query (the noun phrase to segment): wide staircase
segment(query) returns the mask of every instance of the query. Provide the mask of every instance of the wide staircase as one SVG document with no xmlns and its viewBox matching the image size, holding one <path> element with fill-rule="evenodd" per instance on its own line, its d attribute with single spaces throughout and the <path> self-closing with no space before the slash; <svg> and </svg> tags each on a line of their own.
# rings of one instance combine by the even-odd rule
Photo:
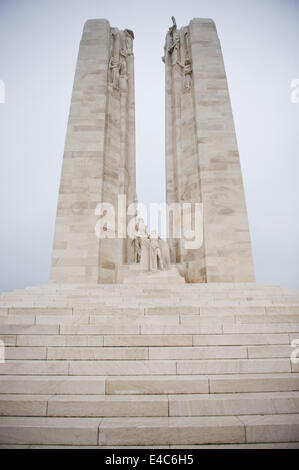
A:
<svg viewBox="0 0 299 470">
<path fill-rule="evenodd" d="M 299 365 L 291 360 L 292 341 L 299 339 L 299 293 L 288 289 L 253 283 L 226 284 L 183 284 L 172 268 L 168 274 L 143 275 L 139 272 L 128 277 L 123 284 L 107 285 L 66 285 L 50 284 L 18 290 L 0 295 L 0 339 L 5 343 L 5 362 L 0 364 L 0 442 L 2 448 L 19 447 L 33 448 L 46 447 L 152 447 L 191 448 L 218 447 L 274 447 L 299 448 Z"/>
</svg>

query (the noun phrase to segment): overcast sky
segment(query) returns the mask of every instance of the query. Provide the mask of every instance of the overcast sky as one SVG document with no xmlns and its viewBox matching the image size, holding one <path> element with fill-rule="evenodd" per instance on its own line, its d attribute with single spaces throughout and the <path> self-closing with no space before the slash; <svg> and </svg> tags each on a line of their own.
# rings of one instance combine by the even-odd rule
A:
<svg viewBox="0 0 299 470">
<path fill-rule="evenodd" d="M 214 18 L 222 45 L 233 109 L 242 166 L 257 282 L 299 288 L 299 125 L 299 105 L 290 101 L 292 79 L 299 79 L 299 0 L 72 0 L 0 0 L 0 80 L 4 80 L 6 87 L 6 103 L 0 105 L 0 151 L 1 165 L 0 184 L 1 216 L 0 249 L 0 290 L 9 290 L 48 282 L 60 175 L 67 121 L 78 49 L 84 23 L 88 18 L 107 18 L 113 27 L 134 29 L 135 35 L 136 125 L 137 149 L 137 189 L 139 201 L 147 203 L 165 201 L 164 107 L 164 66 L 161 60 L 165 35 L 170 24 L 170 15 L 175 15 L 178 26 L 187 25 L 192 17 Z"/>
</svg>

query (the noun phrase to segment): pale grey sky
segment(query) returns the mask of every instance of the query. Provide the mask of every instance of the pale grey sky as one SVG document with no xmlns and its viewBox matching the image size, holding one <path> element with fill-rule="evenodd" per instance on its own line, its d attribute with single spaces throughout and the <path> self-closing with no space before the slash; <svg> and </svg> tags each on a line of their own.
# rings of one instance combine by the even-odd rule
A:
<svg viewBox="0 0 299 470">
<path fill-rule="evenodd" d="M 299 104 L 291 104 L 291 80 L 299 79 L 299 0 L 293 0 L 101 0 L 0 0 L 0 80 L 4 80 L 6 87 L 6 104 L 0 104 L 0 151 L 1 167 L 0 182 L 1 220 L 0 243 L 0 290 L 8 290 L 48 282 L 59 183 L 66 127 L 78 49 L 84 22 L 90 18 L 107 18 L 112 26 L 134 29 L 135 35 L 136 127 L 137 135 L 137 188 L 139 201 L 147 203 L 163 201 L 165 197 L 164 148 L 164 66 L 161 60 L 165 35 L 170 24 L 170 15 L 175 15 L 179 26 L 187 24 L 192 17 L 214 18 L 222 46 L 230 90 L 242 166 L 257 281 L 299 289 L 299 187 L 298 183 L 299 167 Z"/>
</svg>

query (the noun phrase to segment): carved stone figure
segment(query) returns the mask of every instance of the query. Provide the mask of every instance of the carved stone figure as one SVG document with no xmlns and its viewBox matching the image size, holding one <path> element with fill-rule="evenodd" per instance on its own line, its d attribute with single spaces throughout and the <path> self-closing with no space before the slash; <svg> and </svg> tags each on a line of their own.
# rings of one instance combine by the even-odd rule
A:
<svg viewBox="0 0 299 470">
<path fill-rule="evenodd" d="M 153 230 L 149 238 L 150 242 L 150 271 L 157 271 L 158 269 L 163 270 L 164 268 L 163 262 L 162 255 L 158 238 L 156 231 Z"/>
<path fill-rule="evenodd" d="M 190 42 L 189 27 L 183 27 L 178 30 L 177 28 L 176 21 L 173 16 L 172 19 L 173 25 L 169 29 L 166 38 L 164 49 L 164 56 L 162 59 L 164 63 L 169 60 L 172 66 L 177 65 L 182 69 L 182 74 L 183 80 L 182 82 L 183 90 L 187 91 L 190 90 L 192 83 L 192 66 L 190 46 Z"/>
<path fill-rule="evenodd" d="M 111 54 L 109 63 L 109 67 L 111 71 L 111 79 L 113 88 L 118 90 L 119 88 L 119 84 L 120 62 L 120 34 L 118 29 L 116 28 L 111 28 Z"/>
<path fill-rule="evenodd" d="M 147 236 L 147 228 L 144 222 L 144 219 L 142 218 L 137 218 L 136 231 L 137 229 L 137 235 L 142 238 L 146 238 Z"/>
<path fill-rule="evenodd" d="M 122 50 L 121 49 L 120 56 L 120 75 L 122 76 L 126 76 L 127 74 L 126 53 L 125 55 L 125 52 Z"/>
<path fill-rule="evenodd" d="M 141 257 L 141 237 L 137 236 L 135 236 L 132 241 L 133 248 L 134 252 L 134 262 L 136 263 L 140 263 Z"/>
<path fill-rule="evenodd" d="M 113 88 L 117 90 L 122 89 L 126 89 L 127 71 L 127 57 L 133 54 L 133 43 L 134 35 L 133 31 L 126 29 L 124 31 L 120 31 L 116 28 L 111 28 L 111 49 L 110 56 L 109 67 L 111 71 L 111 80 Z"/>
<path fill-rule="evenodd" d="M 171 17 L 173 24 L 169 29 L 169 30 L 166 36 L 166 40 L 164 50 L 165 53 L 163 59 L 162 57 L 163 62 L 165 62 L 169 54 L 170 56 L 172 65 L 176 65 L 174 64 L 180 63 L 180 33 L 178 29 L 177 28 L 176 21 L 174 16 Z"/>
<path fill-rule="evenodd" d="M 132 30 L 126 29 L 124 31 L 125 47 L 126 55 L 129 56 L 133 54 L 133 47 L 134 33 Z"/>
<path fill-rule="evenodd" d="M 167 270 L 170 268 L 170 253 L 169 246 L 167 241 L 163 240 L 159 237 L 158 236 L 158 240 L 161 253 L 163 262 L 163 267 L 166 271 Z"/>
</svg>

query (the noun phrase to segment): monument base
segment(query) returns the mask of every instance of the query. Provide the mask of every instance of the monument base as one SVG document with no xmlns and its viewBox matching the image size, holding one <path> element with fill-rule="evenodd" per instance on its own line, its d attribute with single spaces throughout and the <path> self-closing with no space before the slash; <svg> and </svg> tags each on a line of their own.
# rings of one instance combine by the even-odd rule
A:
<svg viewBox="0 0 299 470">
<path fill-rule="evenodd" d="M 0 298 L 0 339 L 5 343 L 5 363 L 0 363 L 0 440 L 2 448 L 51 446 L 96 447 L 141 446 L 262 448 L 266 447 L 299 447 L 299 365 L 291 362 L 291 342 L 299 337 L 299 293 L 288 289 L 253 283 L 214 283 L 193 285 L 177 282 L 161 283 L 161 273 L 151 274 L 158 282 L 127 282 L 115 285 L 79 284 L 48 284 L 2 294 Z"/>
</svg>

